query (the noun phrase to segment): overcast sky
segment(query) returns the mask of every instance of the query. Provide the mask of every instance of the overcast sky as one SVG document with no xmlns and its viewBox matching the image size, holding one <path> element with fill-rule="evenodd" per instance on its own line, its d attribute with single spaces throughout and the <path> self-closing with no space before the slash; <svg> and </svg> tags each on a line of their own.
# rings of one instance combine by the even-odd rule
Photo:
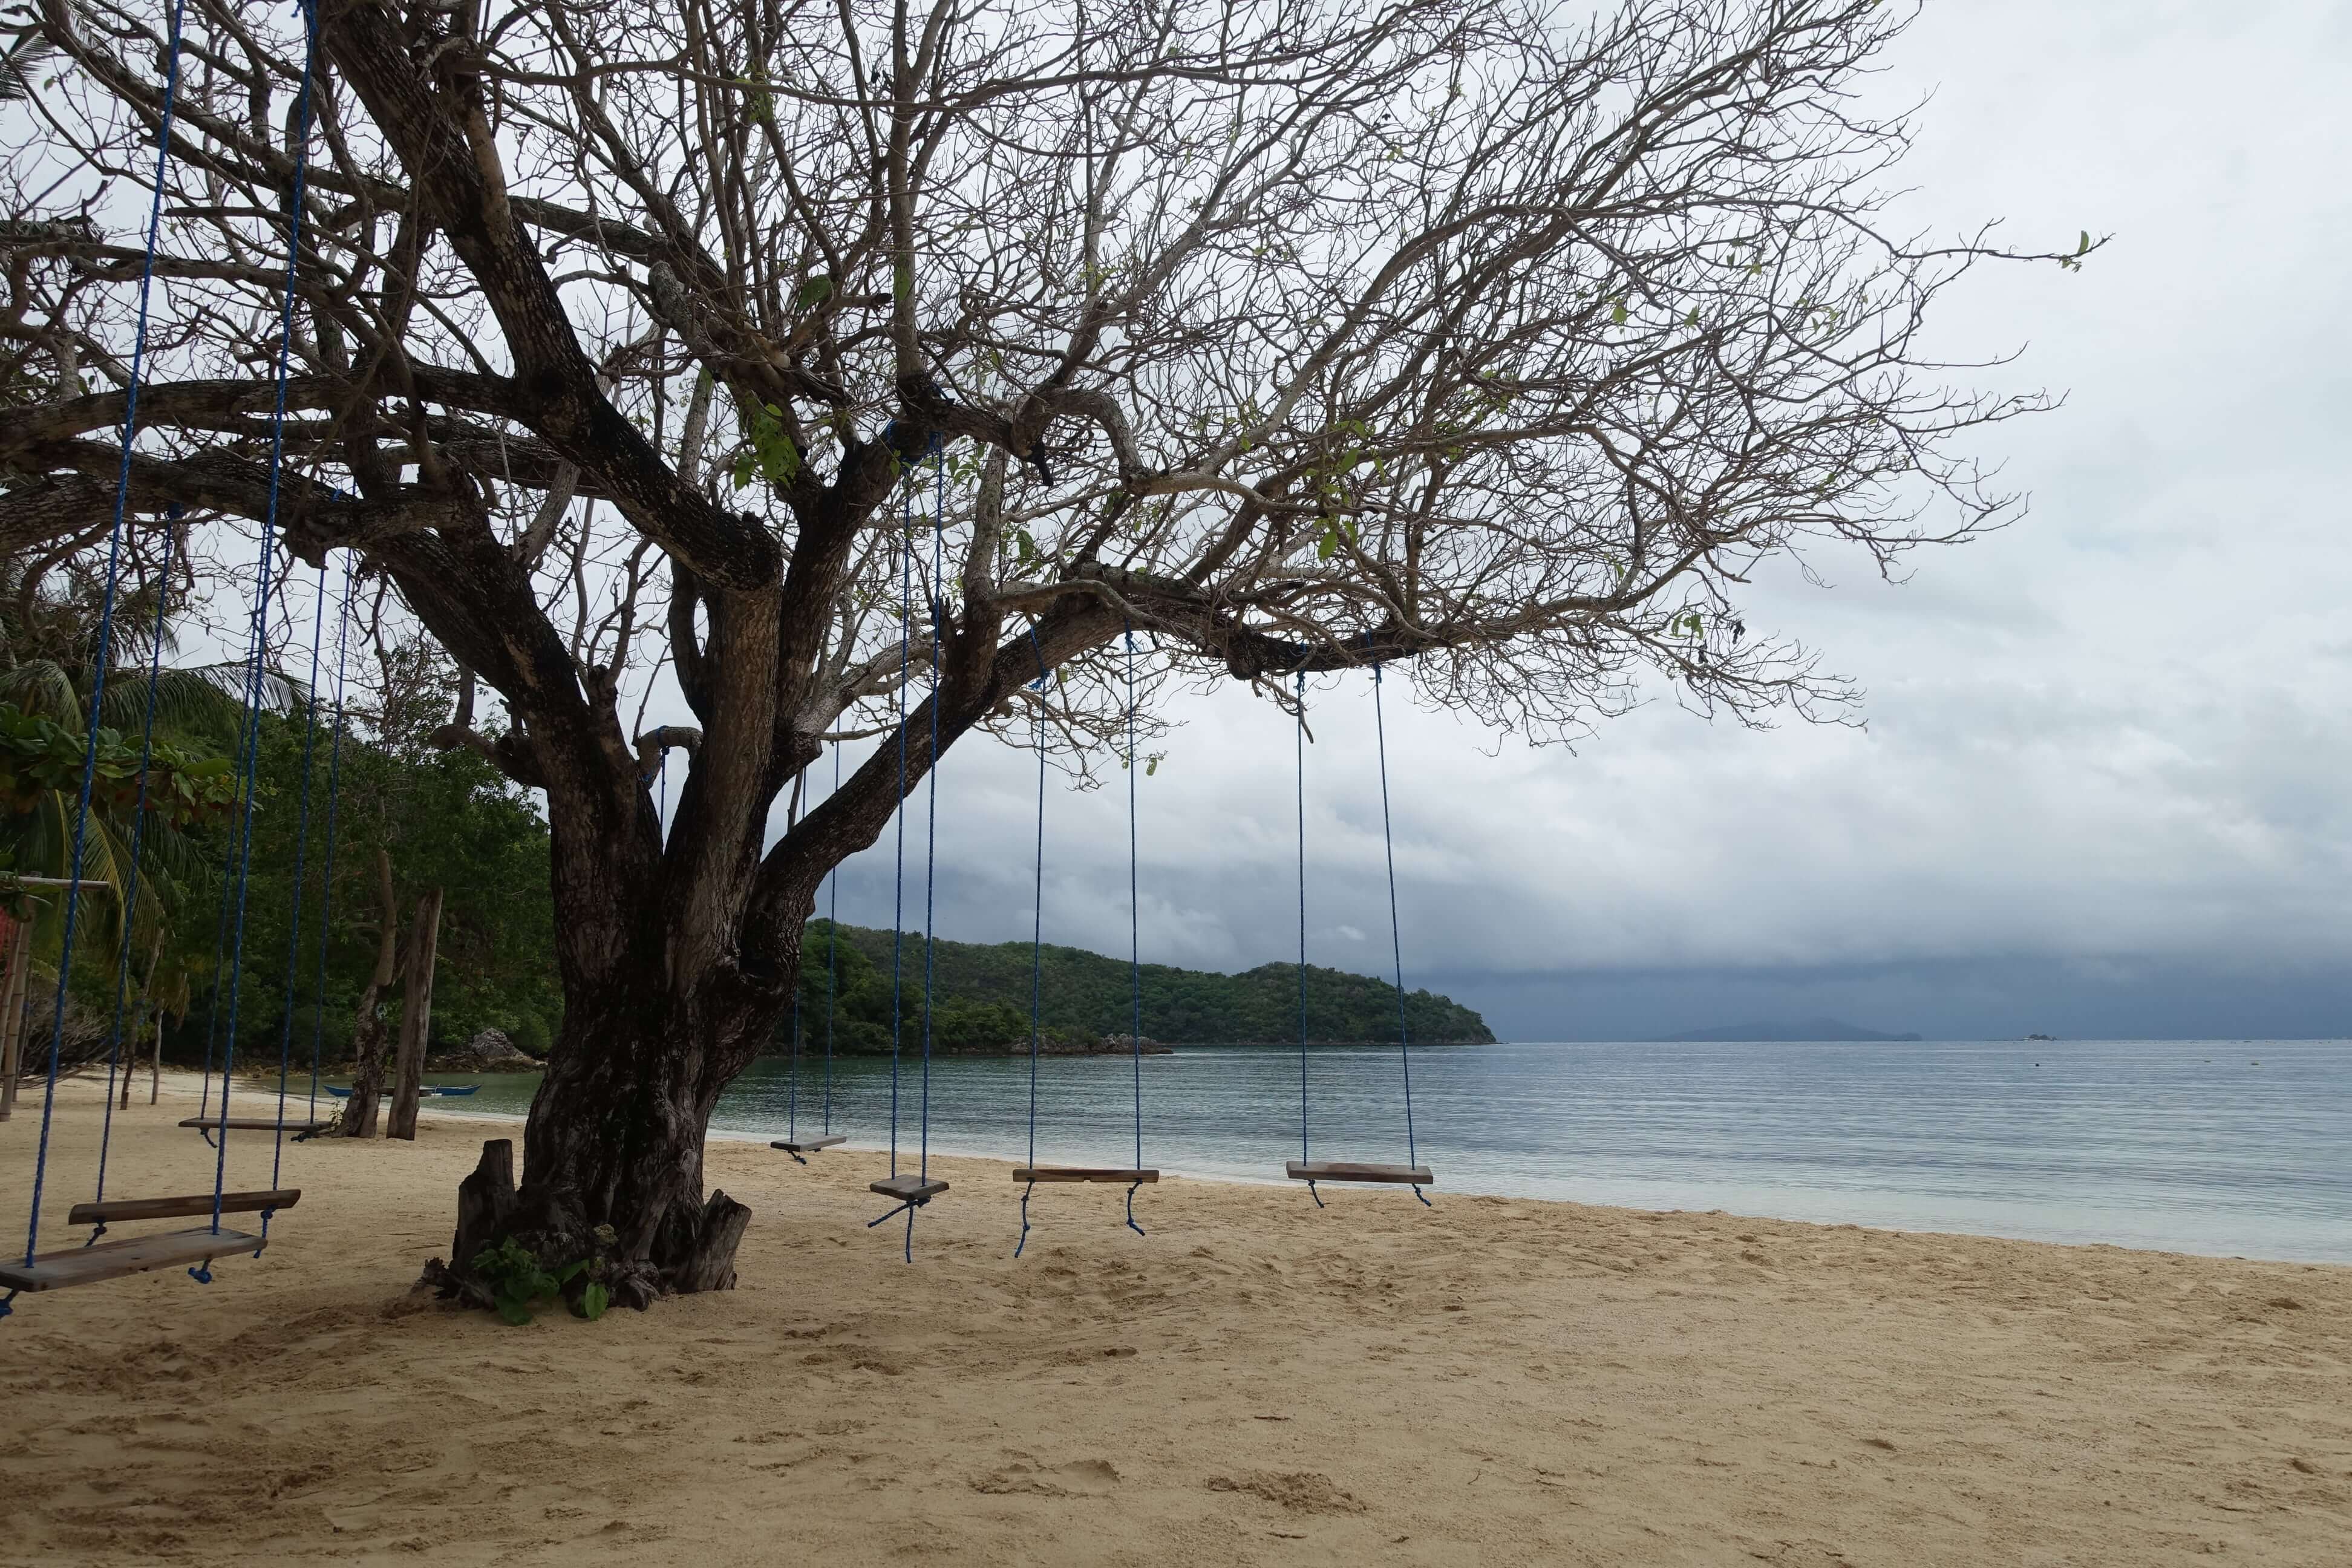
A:
<svg viewBox="0 0 2352 1568">
<path fill-rule="evenodd" d="M 1827 588 L 1789 579 L 1759 584 L 1748 620 L 1801 637 L 1867 689 L 1867 729 L 1711 726 L 1664 701 L 1610 725 L 1576 750 L 1531 750 L 1415 709 L 1391 677 L 1390 733 L 1407 978 L 1481 1007 L 1500 1034 L 1521 1038 L 1625 1038 L 1754 1019 L 1827 1016 L 1943 1038 L 2008 1035 L 2352 1035 L 2352 837 L 2344 695 L 2352 668 L 2352 466 L 2341 431 L 2352 405 L 2352 212 L 2342 173 L 2352 164 L 2352 7 L 2324 3 L 1942 0 L 1900 47 L 1883 89 L 1929 93 L 1906 213 L 1948 233 L 1999 216 L 2020 247 L 2069 247 L 2080 228 L 2115 238 L 2080 274 L 2045 265 L 1988 272 L 1948 300 L 1945 347 L 2025 355 L 1982 384 L 2064 392 L 2062 411 L 1992 432 L 1979 448 L 2034 499 L 2031 516 L 2000 536 L 1919 557 L 1909 583 L 1883 585 L 1861 559 L 1821 558 Z M 1296 957 L 1295 822 L 1288 722 L 1232 689 L 1178 706 L 1169 762 L 1140 787 L 1145 957 L 1228 969 Z M 1355 679 L 1318 694 L 1307 826 L 1310 955 L 1317 963 L 1380 973 L 1389 960 L 1368 682 Z M 1019 753 L 974 743 L 943 768 L 939 931 L 957 939 L 1027 937 L 1034 765 Z M 1126 951 L 1126 805 L 1121 779 L 1101 794 L 1048 801 L 1047 939 Z M 843 919 L 887 923 L 890 839 L 845 874 Z"/>
</svg>

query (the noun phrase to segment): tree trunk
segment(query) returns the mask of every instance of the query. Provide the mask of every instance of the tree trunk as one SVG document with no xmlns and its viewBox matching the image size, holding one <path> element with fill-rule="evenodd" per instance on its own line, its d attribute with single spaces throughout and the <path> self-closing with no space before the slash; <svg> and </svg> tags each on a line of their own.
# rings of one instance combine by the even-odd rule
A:
<svg viewBox="0 0 2352 1568">
<path fill-rule="evenodd" d="M 381 1009 L 383 994 L 395 977 L 398 948 L 398 910 L 388 853 L 379 847 L 376 855 L 381 916 L 379 949 L 374 968 L 356 1006 L 353 1037 L 354 1076 L 352 1092 L 335 1130 L 338 1136 L 370 1139 L 375 1134 L 384 1078 L 386 1050 Z"/>
<path fill-rule="evenodd" d="M 658 975 L 640 974 L 613 991 L 574 989 L 527 1125 L 525 1180 L 509 1197 L 493 1201 L 486 1191 L 462 1188 L 453 1259 L 428 1266 L 424 1279 L 446 1293 L 488 1304 L 488 1297 L 469 1277 L 471 1258 L 485 1246 L 511 1236 L 552 1268 L 589 1256 L 607 1259 L 604 1279 L 615 1302 L 642 1308 L 659 1295 L 733 1288 L 735 1253 L 752 1212 L 720 1191 L 703 1194 L 703 1142 L 719 1092 L 750 1058 L 775 1019 L 764 1009 L 719 1003 L 715 982 L 690 988 L 684 997 L 661 986 Z M 467 1187 L 496 1185 L 478 1171 Z"/>
<path fill-rule="evenodd" d="M 404 981 L 403 1016 L 395 1068 L 395 1088 L 387 1130 L 387 1137 L 414 1141 L 422 1076 L 430 1031 L 433 983 L 443 890 L 435 888 L 420 900 L 411 929 Z"/>
</svg>

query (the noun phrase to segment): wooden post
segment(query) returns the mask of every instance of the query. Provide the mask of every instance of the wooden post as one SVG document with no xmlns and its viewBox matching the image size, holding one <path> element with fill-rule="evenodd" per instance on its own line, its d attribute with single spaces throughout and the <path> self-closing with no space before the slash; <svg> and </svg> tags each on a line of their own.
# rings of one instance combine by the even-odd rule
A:
<svg viewBox="0 0 2352 1568">
<path fill-rule="evenodd" d="M 5 984 L 0 984 L 0 1121 L 12 1118 L 20 1066 L 23 1000 L 26 985 L 26 973 L 31 942 L 31 921 L 9 921 L 9 945 Z"/>
<path fill-rule="evenodd" d="M 404 1007 L 395 1061 L 395 1089 L 387 1127 L 387 1137 L 414 1141 L 422 1075 L 429 1038 L 434 973 L 443 892 L 436 888 L 421 899 L 412 927 L 404 977 Z"/>
<path fill-rule="evenodd" d="M 139 1045 L 143 1035 L 146 1017 L 152 1004 L 153 984 L 163 939 L 163 927 L 159 920 L 152 944 L 145 981 L 142 988 L 121 1085 L 121 1107 L 127 1110 L 130 1105 Z M 160 1027 L 159 1024 L 155 1063 L 151 1072 L 151 1104 L 160 1091 Z"/>
</svg>

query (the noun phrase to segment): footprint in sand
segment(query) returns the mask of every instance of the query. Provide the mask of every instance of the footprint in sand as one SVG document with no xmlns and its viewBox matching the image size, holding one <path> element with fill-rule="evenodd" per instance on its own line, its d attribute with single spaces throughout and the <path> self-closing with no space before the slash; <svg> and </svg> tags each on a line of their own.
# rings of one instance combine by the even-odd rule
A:
<svg viewBox="0 0 2352 1568">
<path fill-rule="evenodd" d="M 984 1495 L 1030 1494 L 1049 1496 L 1101 1495 L 1110 1492 L 1123 1478 L 1111 1463 L 1098 1458 L 1070 1461 L 1057 1466 L 1033 1466 L 1016 1460 L 989 1474 L 973 1478 L 969 1483 L 972 1489 Z"/>
<path fill-rule="evenodd" d="M 1335 1484 L 1328 1476 L 1317 1472 L 1248 1472 L 1236 1477 L 1216 1476 L 1207 1481 L 1208 1489 L 1222 1492 L 1237 1492 L 1255 1496 L 1291 1511 L 1319 1513 L 1359 1513 L 1364 1511 L 1366 1504 Z"/>
</svg>

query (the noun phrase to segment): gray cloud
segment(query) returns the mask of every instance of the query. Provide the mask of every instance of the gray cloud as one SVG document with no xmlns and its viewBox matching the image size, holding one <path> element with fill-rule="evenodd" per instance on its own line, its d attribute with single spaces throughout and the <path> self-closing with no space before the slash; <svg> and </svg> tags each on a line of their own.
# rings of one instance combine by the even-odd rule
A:
<svg viewBox="0 0 2352 1568">
<path fill-rule="evenodd" d="M 1522 1037 L 1624 1037 L 1755 1016 L 1829 1014 L 1934 1034 L 2337 1034 L 2352 1026 L 2352 998 L 2328 968 L 2352 943 L 2352 764 L 2341 696 L 2352 683 L 2352 547 L 2344 430 L 2352 403 L 2352 319 L 2336 298 L 2352 245 L 2352 117 L 2341 106 L 2352 24 L 2336 5 L 1970 4 L 1934 5 L 1878 87 L 1897 97 L 1932 91 L 1903 216 L 1932 234 L 1999 215 L 2020 247 L 2046 247 L 2086 228 L 2117 237 L 2083 273 L 1997 268 L 1966 290 L 1943 327 L 1955 357 L 2027 346 L 2020 363 L 1955 381 L 2067 390 L 2063 410 L 1992 433 L 1981 453 L 2035 497 L 2029 519 L 1977 546 L 1921 555 L 1908 581 L 1881 584 L 1862 559 L 1820 558 L 1827 589 L 1784 572 L 1759 584 L 1748 620 L 1801 637 L 1868 690 L 1866 730 L 1792 725 L 1758 734 L 1703 723 L 1661 700 L 1578 747 L 1535 751 L 1412 709 L 1392 676 L 1389 716 L 1407 981 L 1444 984 Z M 1169 763 L 1139 784 L 1145 955 L 1225 968 L 1296 956 L 1298 923 L 1290 729 L 1281 717 L 1233 690 L 1178 702 Z M 1310 956 L 1370 973 L 1386 967 L 1388 924 L 1368 685 L 1354 679 L 1318 694 L 1307 811 Z M 940 930 L 959 938 L 1025 939 L 1030 926 L 1030 763 L 983 744 L 951 757 L 942 777 Z M 1123 952 L 1128 932 L 1125 791 L 1052 799 L 1045 925 L 1048 937 Z M 888 840 L 845 872 L 844 918 L 879 923 L 888 916 Z"/>
</svg>

